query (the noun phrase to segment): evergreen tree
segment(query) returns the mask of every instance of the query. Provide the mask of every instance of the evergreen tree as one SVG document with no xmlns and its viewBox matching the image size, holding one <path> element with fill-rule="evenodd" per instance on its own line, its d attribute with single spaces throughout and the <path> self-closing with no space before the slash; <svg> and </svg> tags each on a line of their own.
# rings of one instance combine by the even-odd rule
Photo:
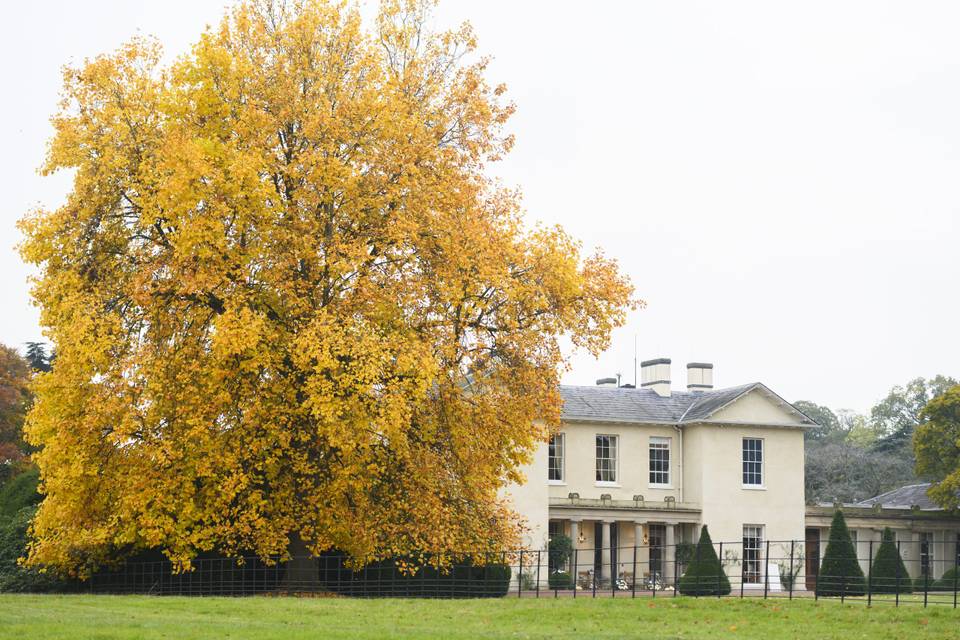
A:
<svg viewBox="0 0 960 640">
<path fill-rule="evenodd" d="M 861 595 L 867 593 L 864 575 L 857 558 L 856 550 L 853 544 L 842 512 L 837 510 L 832 521 L 828 542 L 817 581 L 816 591 L 820 596 Z"/>
<path fill-rule="evenodd" d="M 706 524 L 701 529 L 700 538 L 692 560 L 683 576 L 679 579 L 678 590 L 685 595 L 728 595 L 731 590 L 730 582 L 722 568 L 722 564 L 715 551 Z"/>
<path fill-rule="evenodd" d="M 871 571 L 871 590 L 875 593 L 909 593 L 911 589 L 911 580 L 896 544 L 893 531 L 889 527 L 884 529 L 880 546 L 873 561 Z"/>
</svg>

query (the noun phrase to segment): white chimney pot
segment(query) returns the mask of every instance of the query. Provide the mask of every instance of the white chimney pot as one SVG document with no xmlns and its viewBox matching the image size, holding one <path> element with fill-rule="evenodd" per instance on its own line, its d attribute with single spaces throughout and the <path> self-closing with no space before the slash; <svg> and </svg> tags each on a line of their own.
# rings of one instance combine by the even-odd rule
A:
<svg viewBox="0 0 960 640">
<path fill-rule="evenodd" d="M 658 358 L 641 362 L 641 379 L 640 384 L 641 388 L 649 388 L 662 397 L 669 397 L 671 394 L 671 360 L 668 358 Z"/>
<path fill-rule="evenodd" d="M 692 362 L 687 364 L 687 391 L 700 392 L 713 389 L 713 364 L 709 363 Z"/>
</svg>

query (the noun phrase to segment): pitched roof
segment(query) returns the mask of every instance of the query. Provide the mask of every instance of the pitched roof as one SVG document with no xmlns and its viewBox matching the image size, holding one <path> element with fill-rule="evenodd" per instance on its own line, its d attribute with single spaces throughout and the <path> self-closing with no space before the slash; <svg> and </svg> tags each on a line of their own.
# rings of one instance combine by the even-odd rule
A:
<svg viewBox="0 0 960 640">
<path fill-rule="evenodd" d="M 562 419 L 566 421 L 621 423 L 681 424 L 707 420 L 715 413 L 749 392 L 757 390 L 780 401 L 799 416 L 797 424 L 813 426 L 815 422 L 787 403 L 759 382 L 729 388 L 697 392 L 675 391 L 665 398 L 651 389 L 637 388 L 561 385 L 560 390 L 563 401 Z"/>
<path fill-rule="evenodd" d="M 909 509 L 915 506 L 922 510 L 943 510 L 940 506 L 930 500 L 926 492 L 932 486 L 929 482 L 901 487 L 862 501 L 852 504 L 856 507 L 870 507 L 880 504 L 883 508 L 900 509 Z"/>
</svg>

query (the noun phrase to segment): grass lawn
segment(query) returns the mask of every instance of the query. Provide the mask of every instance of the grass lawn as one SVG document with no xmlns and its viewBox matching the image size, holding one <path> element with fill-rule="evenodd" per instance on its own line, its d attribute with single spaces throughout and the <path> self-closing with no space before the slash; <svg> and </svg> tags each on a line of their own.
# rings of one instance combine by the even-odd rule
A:
<svg viewBox="0 0 960 640">
<path fill-rule="evenodd" d="M 293 598 L 204 598 L 132 596 L 0 595 L 0 638 L 59 639 L 201 639 L 222 638 L 267 639 L 340 638 L 614 638 L 795 638 L 809 640 L 825 638 L 898 638 L 957 638 L 960 634 L 960 611 L 941 605 L 925 609 L 914 604 L 897 609 L 885 602 L 868 609 L 861 603 L 841 604 L 837 601 L 732 599 L 620 599 L 380 600 Z"/>
</svg>

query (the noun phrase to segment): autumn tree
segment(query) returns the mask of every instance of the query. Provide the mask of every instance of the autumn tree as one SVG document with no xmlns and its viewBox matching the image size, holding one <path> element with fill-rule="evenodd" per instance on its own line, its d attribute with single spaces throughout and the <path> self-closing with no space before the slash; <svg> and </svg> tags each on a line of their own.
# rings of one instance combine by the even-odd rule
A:
<svg viewBox="0 0 960 640">
<path fill-rule="evenodd" d="M 24 459 L 25 451 L 22 433 L 25 415 L 30 402 L 29 384 L 30 369 L 27 363 L 14 348 L 0 344 L 0 485 L 16 473 L 19 468 L 18 463 Z"/>
<path fill-rule="evenodd" d="M 902 387 L 898 385 L 892 388 L 886 397 L 871 408 L 869 420 L 874 429 L 880 436 L 875 446 L 876 450 L 885 451 L 902 450 L 906 456 L 910 456 L 912 438 L 916 428 L 922 420 L 921 413 L 926 405 L 932 400 L 942 395 L 950 388 L 958 384 L 957 380 L 947 376 L 938 375 L 928 380 L 920 377 L 909 382 Z"/>
<path fill-rule="evenodd" d="M 960 384 L 949 389 L 929 402 L 920 414 L 921 422 L 914 435 L 913 442 L 917 473 L 934 480 L 934 484 L 928 492 L 931 499 L 945 509 L 957 509 L 960 505 Z"/>
<path fill-rule="evenodd" d="M 503 131 L 513 108 L 486 78 L 486 59 L 475 57 L 475 38 L 468 25 L 447 33 L 431 31 L 426 4 L 385 1 L 372 27 L 364 27 L 357 8 L 320 0 L 263 1 L 242 3 L 172 66 L 163 67 L 158 44 L 141 39 L 64 73 L 64 98 L 44 171 L 74 170 L 74 186 L 63 208 L 37 211 L 22 221 L 24 258 L 40 268 L 33 292 L 58 357 L 51 373 L 41 376 L 28 424 L 46 495 L 32 526 L 30 562 L 82 573 L 108 558 L 139 548 L 161 548 L 183 569 L 200 552 L 284 554 L 295 541 L 314 553 L 337 547 L 362 562 L 425 551 L 494 549 L 518 543 L 521 524 L 497 493 L 559 422 L 558 376 L 565 363 L 559 340 L 598 353 L 634 303 L 630 282 L 603 255 L 581 256 L 580 245 L 559 228 L 527 227 L 516 194 L 489 179 L 486 166 L 509 151 L 513 139 Z"/>
</svg>

